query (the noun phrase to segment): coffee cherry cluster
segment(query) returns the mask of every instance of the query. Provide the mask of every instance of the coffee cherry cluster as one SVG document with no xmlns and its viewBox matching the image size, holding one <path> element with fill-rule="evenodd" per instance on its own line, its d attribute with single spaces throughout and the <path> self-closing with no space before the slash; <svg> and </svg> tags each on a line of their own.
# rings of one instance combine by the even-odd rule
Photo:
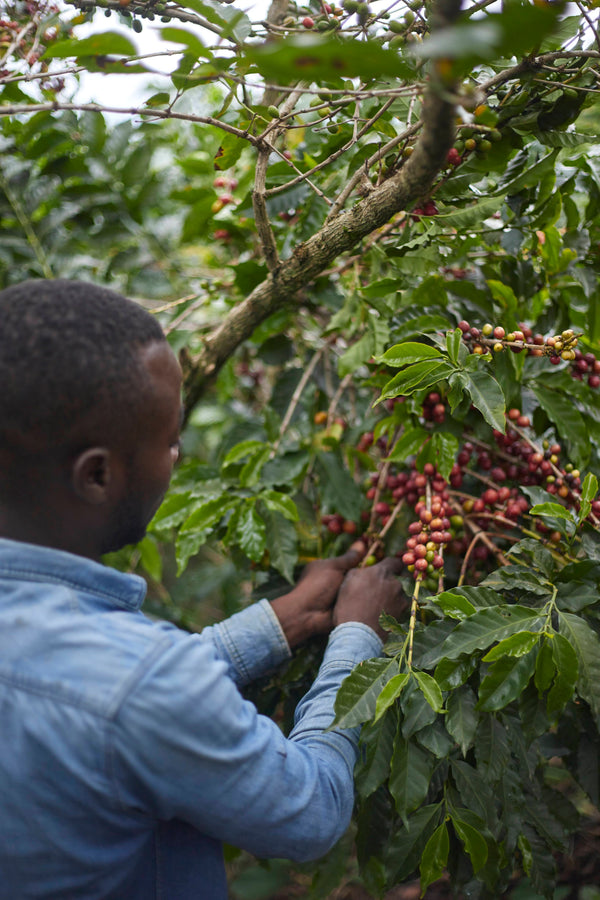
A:
<svg viewBox="0 0 600 900">
<path fill-rule="evenodd" d="M 446 412 L 446 407 L 442 400 L 441 395 L 436 391 L 432 391 L 427 396 L 423 402 L 422 415 L 425 420 L 440 424 L 444 423 Z"/>
<path fill-rule="evenodd" d="M 494 431 L 492 441 L 485 442 L 473 435 L 462 443 L 447 482 L 429 461 L 419 471 L 414 461 L 399 469 L 385 459 L 390 450 L 383 439 L 374 442 L 373 432 L 365 432 L 357 443 L 361 450 L 379 458 L 377 468 L 367 479 L 364 492 L 371 508 L 362 512 L 359 522 L 350 521 L 337 514 L 324 514 L 321 521 L 327 532 L 336 535 L 361 535 L 370 551 L 363 564 L 370 565 L 383 555 L 388 533 L 394 527 L 394 552 L 401 538 L 397 527 L 400 513 L 405 538 L 398 553 L 414 578 L 433 593 L 443 589 L 444 581 L 478 584 L 493 567 L 507 562 L 504 552 L 525 535 L 547 542 L 559 551 L 563 538 L 560 532 L 550 528 L 538 517 L 528 516 L 531 502 L 522 489 L 528 486 L 541 486 L 567 508 L 578 511 L 581 501 L 581 474 L 570 462 L 562 463 L 563 452 L 559 443 L 547 441 L 537 445 L 529 434 L 530 420 L 520 409 L 512 408 L 506 414 L 506 432 Z M 441 419 L 444 408 L 440 393 L 432 390 L 424 400 L 424 415 L 430 420 Z M 595 529 L 600 528 L 600 498 L 592 502 L 588 520 Z M 407 508 L 411 521 L 406 527 Z"/>
<path fill-rule="evenodd" d="M 508 333 L 503 326 L 487 323 L 480 329 L 471 325 L 465 319 L 457 324 L 463 334 L 463 339 L 473 353 L 480 355 L 487 352 L 498 354 L 507 350 L 514 353 L 524 352 L 531 357 L 547 357 L 551 364 L 557 365 L 564 361 L 569 362 L 572 377 L 581 382 L 587 374 L 587 383 L 592 388 L 600 388 L 600 360 L 591 352 L 583 353 L 577 346 L 579 336 L 571 329 L 567 329 L 556 335 L 545 336 L 539 333 L 534 334 L 531 328 L 524 323 L 520 323 L 519 329 Z"/>
</svg>

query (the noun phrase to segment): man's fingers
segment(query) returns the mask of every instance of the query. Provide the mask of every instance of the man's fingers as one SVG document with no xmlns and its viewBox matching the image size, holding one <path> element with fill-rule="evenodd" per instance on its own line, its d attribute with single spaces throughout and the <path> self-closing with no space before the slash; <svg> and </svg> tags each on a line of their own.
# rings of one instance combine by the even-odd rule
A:
<svg viewBox="0 0 600 900">
<path fill-rule="evenodd" d="M 346 553 L 334 559 L 336 568 L 344 572 L 357 566 L 366 554 L 366 545 L 362 539 L 354 542 Z"/>
<path fill-rule="evenodd" d="M 401 558 L 397 557 L 387 557 L 379 563 L 377 565 L 381 567 L 387 574 L 394 575 L 400 574 L 404 568 L 404 565 Z"/>
</svg>

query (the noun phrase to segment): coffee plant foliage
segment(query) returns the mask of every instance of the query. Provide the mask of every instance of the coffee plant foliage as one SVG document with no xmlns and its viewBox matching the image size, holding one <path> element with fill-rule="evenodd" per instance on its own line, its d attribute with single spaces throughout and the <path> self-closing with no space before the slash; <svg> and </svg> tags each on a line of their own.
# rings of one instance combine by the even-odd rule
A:
<svg viewBox="0 0 600 900">
<path fill-rule="evenodd" d="M 407 620 L 382 619 L 389 634 L 384 657 L 364 662 L 344 682 L 336 702 L 336 727 L 362 726 L 355 822 L 340 846 L 312 869 L 311 897 L 326 896 L 342 879 L 357 878 L 374 897 L 413 877 L 423 890 L 445 874 L 464 897 L 497 898 L 520 872 L 536 896 L 554 897 L 557 852 L 566 851 L 586 812 L 598 806 L 600 728 L 600 503 L 597 480 L 600 440 L 600 165 L 597 147 L 597 4 L 510 0 L 503 5 L 412 2 L 276 3 L 255 22 L 241 4 L 202 0 L 88 0 L 56 6 L 44 0 L 5 0 L 0 9 L 0 285 L 30 277 L 77 277 L 111 285 L 142 301 L 158 316 L 183 364 L 186 411 L 182 461 L 145 540 L 110 560 L 148 576 L 151 609 L 193 630 L 204 622 L 197 601 L 208 596 L 227 613 L 249 599 L 281 592 L 309 559 L 340 553 L 362 535 L 368 566 L 387 554 L 403 557 Z M 288 668 L 254 687 L 252 698 L 287 729 L 295 702 L 314 675 L 322 646 L 317 641 L 301 651 Z M 163 39 L 173 70 L 162 76 L 135 41 L 148 29 Z M 120 107 L 113 79 L 145 75 L 145 94 L 134 109 Z M 110 103 L 81 100 L 76 84 L 81 71 L 102 73 Z"/>
</svg>

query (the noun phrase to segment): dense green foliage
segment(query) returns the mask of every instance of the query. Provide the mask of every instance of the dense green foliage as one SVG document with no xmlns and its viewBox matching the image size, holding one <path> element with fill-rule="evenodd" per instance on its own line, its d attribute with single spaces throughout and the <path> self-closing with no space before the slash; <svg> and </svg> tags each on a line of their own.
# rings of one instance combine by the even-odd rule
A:
<svg viewBox="0 0 600 900">
<path fill-rule="evenodd" d="M 596 147 L 596 4 L 506 2 L 501 12 L 484 2 L 462 13 L 442 3 L 440 31 L 429 4 L 283 5 L 258 24 L 234 6 L 206 0 L 178 4 L 87 2 L 60 14 L 46 5 L 10 3 L 0 25 L 0 285 L 39 275 L 90 278 L 142 299 L 161 319 L 185 369 L 189 415 L 182 464 L 145 540 L 112 560 L 148 574 L 153 609 L 193 629 L 205 621 L 201 599 L 230 613 L 240 598 L 274 593 L 309 559 L 342 551 L 356 534 L 366 534 L 370 558 L 393 552 L 405 556 L 404 587 L 413 604 L 406 623 L 390 622 L 386 658 L 365 662 L 343 685 L 336 708 L 340 725 L 363 723 L 363 757 L 357 773 L 357 814 L 352 833 L 315 871 L 310 896 L 325 896 L 343 878 L 358 877 L 373 895 L 418 874 L 424 889 L 448 870 L 455 889 L 474 899 L 500 897 L 516 868 L 529 882 L 532 896 L 554 897 L 556 851 L 566 850 L 586 811 L 598 806 L 600 725 L 600 504 L 597 499 L 600 439 L 600 253 L 600 163 Z M 153 66 L 149 59 L 126 62 L 136 52 L 131 39 L 94 20 L 93 37 L 80 38 L 73 27 L 100 6 L 136 31 L 151 25 L 180 47 L 173 74 L 151 88 L 135 112 L 115 119 L 68 94 L 77 66 L 117 74 Z M 310 646 L 289 668 L 256 688 L 252 698 L 287 727 L 293 704 L 317 665 L 319 646 Z M 282 869 L 271 865 L 264 884 L 281 884 Z M 457 132 L 444 147 L 449 108 Z M 233 883 L 236 898 L 249 896 L 243 878 Z"/>
</svg>

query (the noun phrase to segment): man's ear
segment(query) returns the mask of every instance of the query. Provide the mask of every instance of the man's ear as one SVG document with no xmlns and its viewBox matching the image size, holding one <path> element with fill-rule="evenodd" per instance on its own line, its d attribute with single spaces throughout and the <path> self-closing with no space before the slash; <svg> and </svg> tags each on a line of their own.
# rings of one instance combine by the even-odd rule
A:
<svg viewBox="0 0 600 900">
<path fill-rule="evenodd" d="M 74 461 L 71 472 L 72 485 L 77 495 L 83 500 L 94 505 L 100 505 L 108 501 L 112 481 L 114 476 L 112 455 L 109 449 L 102 447 L 92 447 L 81 452 Z"/>
</svg>

